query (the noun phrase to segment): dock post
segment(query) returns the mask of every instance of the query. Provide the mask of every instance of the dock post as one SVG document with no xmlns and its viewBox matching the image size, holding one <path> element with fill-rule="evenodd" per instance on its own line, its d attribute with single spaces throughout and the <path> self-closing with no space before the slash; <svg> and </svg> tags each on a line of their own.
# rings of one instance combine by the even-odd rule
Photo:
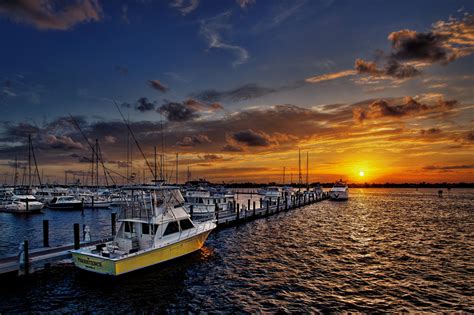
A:
<svg viewBox="0 0 474 315">
<path fill-rule="evenodd" d="M 116 213 L 114 212 L 115 213 L 111 213 L 111 224 L 112 236 L 115 236 L 116 234 Z"/>
<path fill-rule="evenodd" d="M 263 208 L 263 201 L 261 197 L 260 200 L 260 208 Z"/>
<path fill-rule="evenodd" d="M 247 212 L 250 211 L 251 207 L 251 203 L 250 199 L 248 199 Z"/>
<path fill-rule="evenodd" d="M 253 217 L 257 216 L 256 215 L 256 203 L 257 202 L 253 201 Z"/>
<path fill-rule="evenodd" d="M 47 220 L 43 220 L 43 246 L 45 247 L 49 247 L 49 221 Z"/>
<path fill-rule="evenodd" d="M 240 218 L 240 204 L 237 203 L 236 214 L 236 218 L 238 222 Z"/>
<path fill-rule="evenodd" d="M 194 212 L 193 207 L 194 209 L 193 205 L 190 205 L 190 215 L 192 218 L 193 214 L 193 210 Z"/>
<path fill-rule="evenodd" d="M 269 210 L 270 200 L 267 200 L 266 205 L 266 214 L 268 217 L 269 213 Z"/>
<path fill-rule="evenodd" d="M 25 274 L 28 275 L 30 270 L 29 250 L 28 240 L 25 240 L 24 243 L 24 258 L 23 265 Z"/>
<path fill-rule="evenodd" d="M 236 202 L 237 201 L 233 200 L 233 207 L 232 209 L 235 213 L 236 209 Z"/>
<path fill-rule="evenodd" d="M 219 216 L 219 207 L 217 203 L 215 205 L 215 212 L 216 222 L 217 220 L 216 224 L 218 224 Z"/>
<path fill-rule="evenodd" d="M 92 208 L 94 208 L 94 203 L 95 199 L 94 201 L 94 196 L 92 196 Z"/>
<path fill-rule="evenodd" d="M 278 197 L 277 200 L 277 207 L 276 212 L 279 212 L 280 210 L 280 197 Z"/>
<path fill-rule="evenodd" d="M 78 223 L 74 223 L 74 250 L 78 250 L 80 247 L 80 227 Z"/>
</svg>

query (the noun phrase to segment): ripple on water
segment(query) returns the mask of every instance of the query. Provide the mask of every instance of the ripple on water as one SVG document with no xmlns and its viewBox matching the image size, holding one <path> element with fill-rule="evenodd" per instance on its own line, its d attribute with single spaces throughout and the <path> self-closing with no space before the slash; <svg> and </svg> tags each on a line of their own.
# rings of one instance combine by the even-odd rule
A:
<svg viewBox="0 0 474 315">
<path fill-rule="evenodd" d="M 214 312 L 281 312 L 285 313 L 355 311 L 365 312 L 386 311 L 474 311 L 474 190 L 452 190 L 442 199 L 437 198 L 437 190 L 385 189 L 353 189 L 349 202 L 324 202 L 217 232 L 211 235 L 201 251 L 178 260 L 115 279 L 88 274 L 77 270 L 70 265 L 64 265 L 34 274 L 27 280 L 13 280 L 8 288 L 3 285 L 0 289 L 0 312 L 129 312 L 136 311 L 177 313 L 202 310 Z M 7 219 L 2 214 L 0 224 L 11 237 L 0 236 L 0 251 L 17 251 L 11 239 L 21 239 L 22 234 L 36 236 L 41 219 Z M 109 212 L 93 212 L 85 215 L 81 222 L 90 223 L 99 234 L 108 232 Z M 79 219 L 71 215 L 47 214 L 51 219 L 69 223 Z M 69 229 L 59 230 L 69 237 Z"/>
</svg>

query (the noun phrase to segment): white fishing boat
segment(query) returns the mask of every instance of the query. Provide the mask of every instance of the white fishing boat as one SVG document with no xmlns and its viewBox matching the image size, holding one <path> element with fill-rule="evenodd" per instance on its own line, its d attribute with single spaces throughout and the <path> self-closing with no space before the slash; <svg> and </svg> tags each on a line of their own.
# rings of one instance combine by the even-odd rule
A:
<svg viewBox="0 0 474 315">
<path fill-rule="evenodd" d="M 349 197 L 349 189 L 346 183 L 341 180 L 337 181 L 336 182 L 329 192 L 329 197 L 333 200 L 347 200 Z"/>
<path fill-rule="evenodd" d="M 189 188 L 184 191 L 184 195 L 185 205 L 190 213 L 192 208 L 192 217 L 197 220 L 210 219 L 215 217 L 216 204 L 220 212 L 221 211 L 228 211 L 232 209 L 235 198 L 233 193 L 224 189 L 215 189 L 208 187 L 198 187 L 194 188 Z"/>
<path fill-rule="evenodd" d="M 5 205 L 3 210 L 8 212 L 21 213 L 29 213 L 40 212 L 44 205 L 44 204 L 40 202 L 32 195 L 14 195 L 10 203 Z"/>
<path fill-rule="evenodd" d="M 84 207 L 82 201 L 73 196 L 59 196 L 54 198 L 48 203 L 47 207 L 51 209 L 64 210 L 80 210 Z"/>
<path fill-rule="evenodd" d="M 213 220 L 197 223 L 192 221 L 189 214 L 184 207 L 184 199 L 177 187 L 146 186 L 132 188 L 141 190 L 134 193 L 133 201 L 122 207 L 118 219 L 119 227 L 113 241 L 72 251 L 73 261 L 77 268 L 97 273 L 116 276 L 164 262 L 193 252 L 201 249 L 209 234 L 217 226 Z M 142 197 L 151 196 L 152 203 L 145 202 Z"/>
</svg>

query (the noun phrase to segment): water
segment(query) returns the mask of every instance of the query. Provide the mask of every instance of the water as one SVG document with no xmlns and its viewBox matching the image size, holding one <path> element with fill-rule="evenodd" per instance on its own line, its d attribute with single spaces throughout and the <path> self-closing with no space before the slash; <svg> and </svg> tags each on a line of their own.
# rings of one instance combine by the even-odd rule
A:
<svg viewBox="0 0 474 315">
<path fill-rule="evenodd" d="M 202 310 L 227 313 L 284 312 L 389 311 L 474 311 L 474 190 L 453 189 L 439 200 L 436 189 L 352 189 L 349 202 L 333 202 L 327 201 L 223 230 L 211 235 L 202 250 L 178 260 L 113 279 L 80 271 L 67 264 L 33 274 L 29 279 L 14 279 L 7 287 L 1 279 L 0 298 L 0 312 L 129 312 L 133 311 L 177 313 Z M 108 223 L 109 215 L 107 211 L 100 210 L 94 215 Z M 33 223 L 26 221 L 9 221 L 19 225 L 13 231 Z M 64 220 L 69 235 L 72 222 L 70 218 Z M 3 215 L 0 222 L 6 223 Z M 93 214 L 86 214 L 86 220 Z M 5 237 L 2 233 L 2 245 Z"/>
</svg>

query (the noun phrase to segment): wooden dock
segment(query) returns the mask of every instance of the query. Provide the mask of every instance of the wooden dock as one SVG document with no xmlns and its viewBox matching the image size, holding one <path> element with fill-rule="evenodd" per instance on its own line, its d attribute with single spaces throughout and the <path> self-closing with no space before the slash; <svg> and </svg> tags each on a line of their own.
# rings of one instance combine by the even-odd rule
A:
<svg viewBox="0 0 474 315">
<path fill-rule="evenodd" d="M 74 237 L 75 243 L 71 244 L 49 247 L 48 232 L 49 228 L 47 222 L 43 222 L 43 240 L 45 247 L 28 250 L 28 242 L 25 240 L 26 252 L 26 268 L 21 262 L 20 255 L 16 255 L 0 258 L 0 274 L 25 272 L 26 273 L 31 273 L 38 269 L 42 269 L 61 260 L 71 258 L 71 250 L 75 248 L 94 245 L 113 240 L 112 237 L 104 239 L 86 242 L 80 242 L 79 237 L 79 224 L 74 224 Z M 313 193 L 304 193 L 286 198 L 281 197 L 271 203 L 264 200 L 260 200 L 258 209 L 256 202 L 249 199 L 246 205 L 236 204 L 231 211 L 216 211 L 217 230 L 249 221 L 269 216 L 281 212 L 295 209 L 328 199 L 328 194 L 317 195 Z M 112 212 L 111 219 L 112 233 L 115 233 L 116 214 Z"/>
</svg>

